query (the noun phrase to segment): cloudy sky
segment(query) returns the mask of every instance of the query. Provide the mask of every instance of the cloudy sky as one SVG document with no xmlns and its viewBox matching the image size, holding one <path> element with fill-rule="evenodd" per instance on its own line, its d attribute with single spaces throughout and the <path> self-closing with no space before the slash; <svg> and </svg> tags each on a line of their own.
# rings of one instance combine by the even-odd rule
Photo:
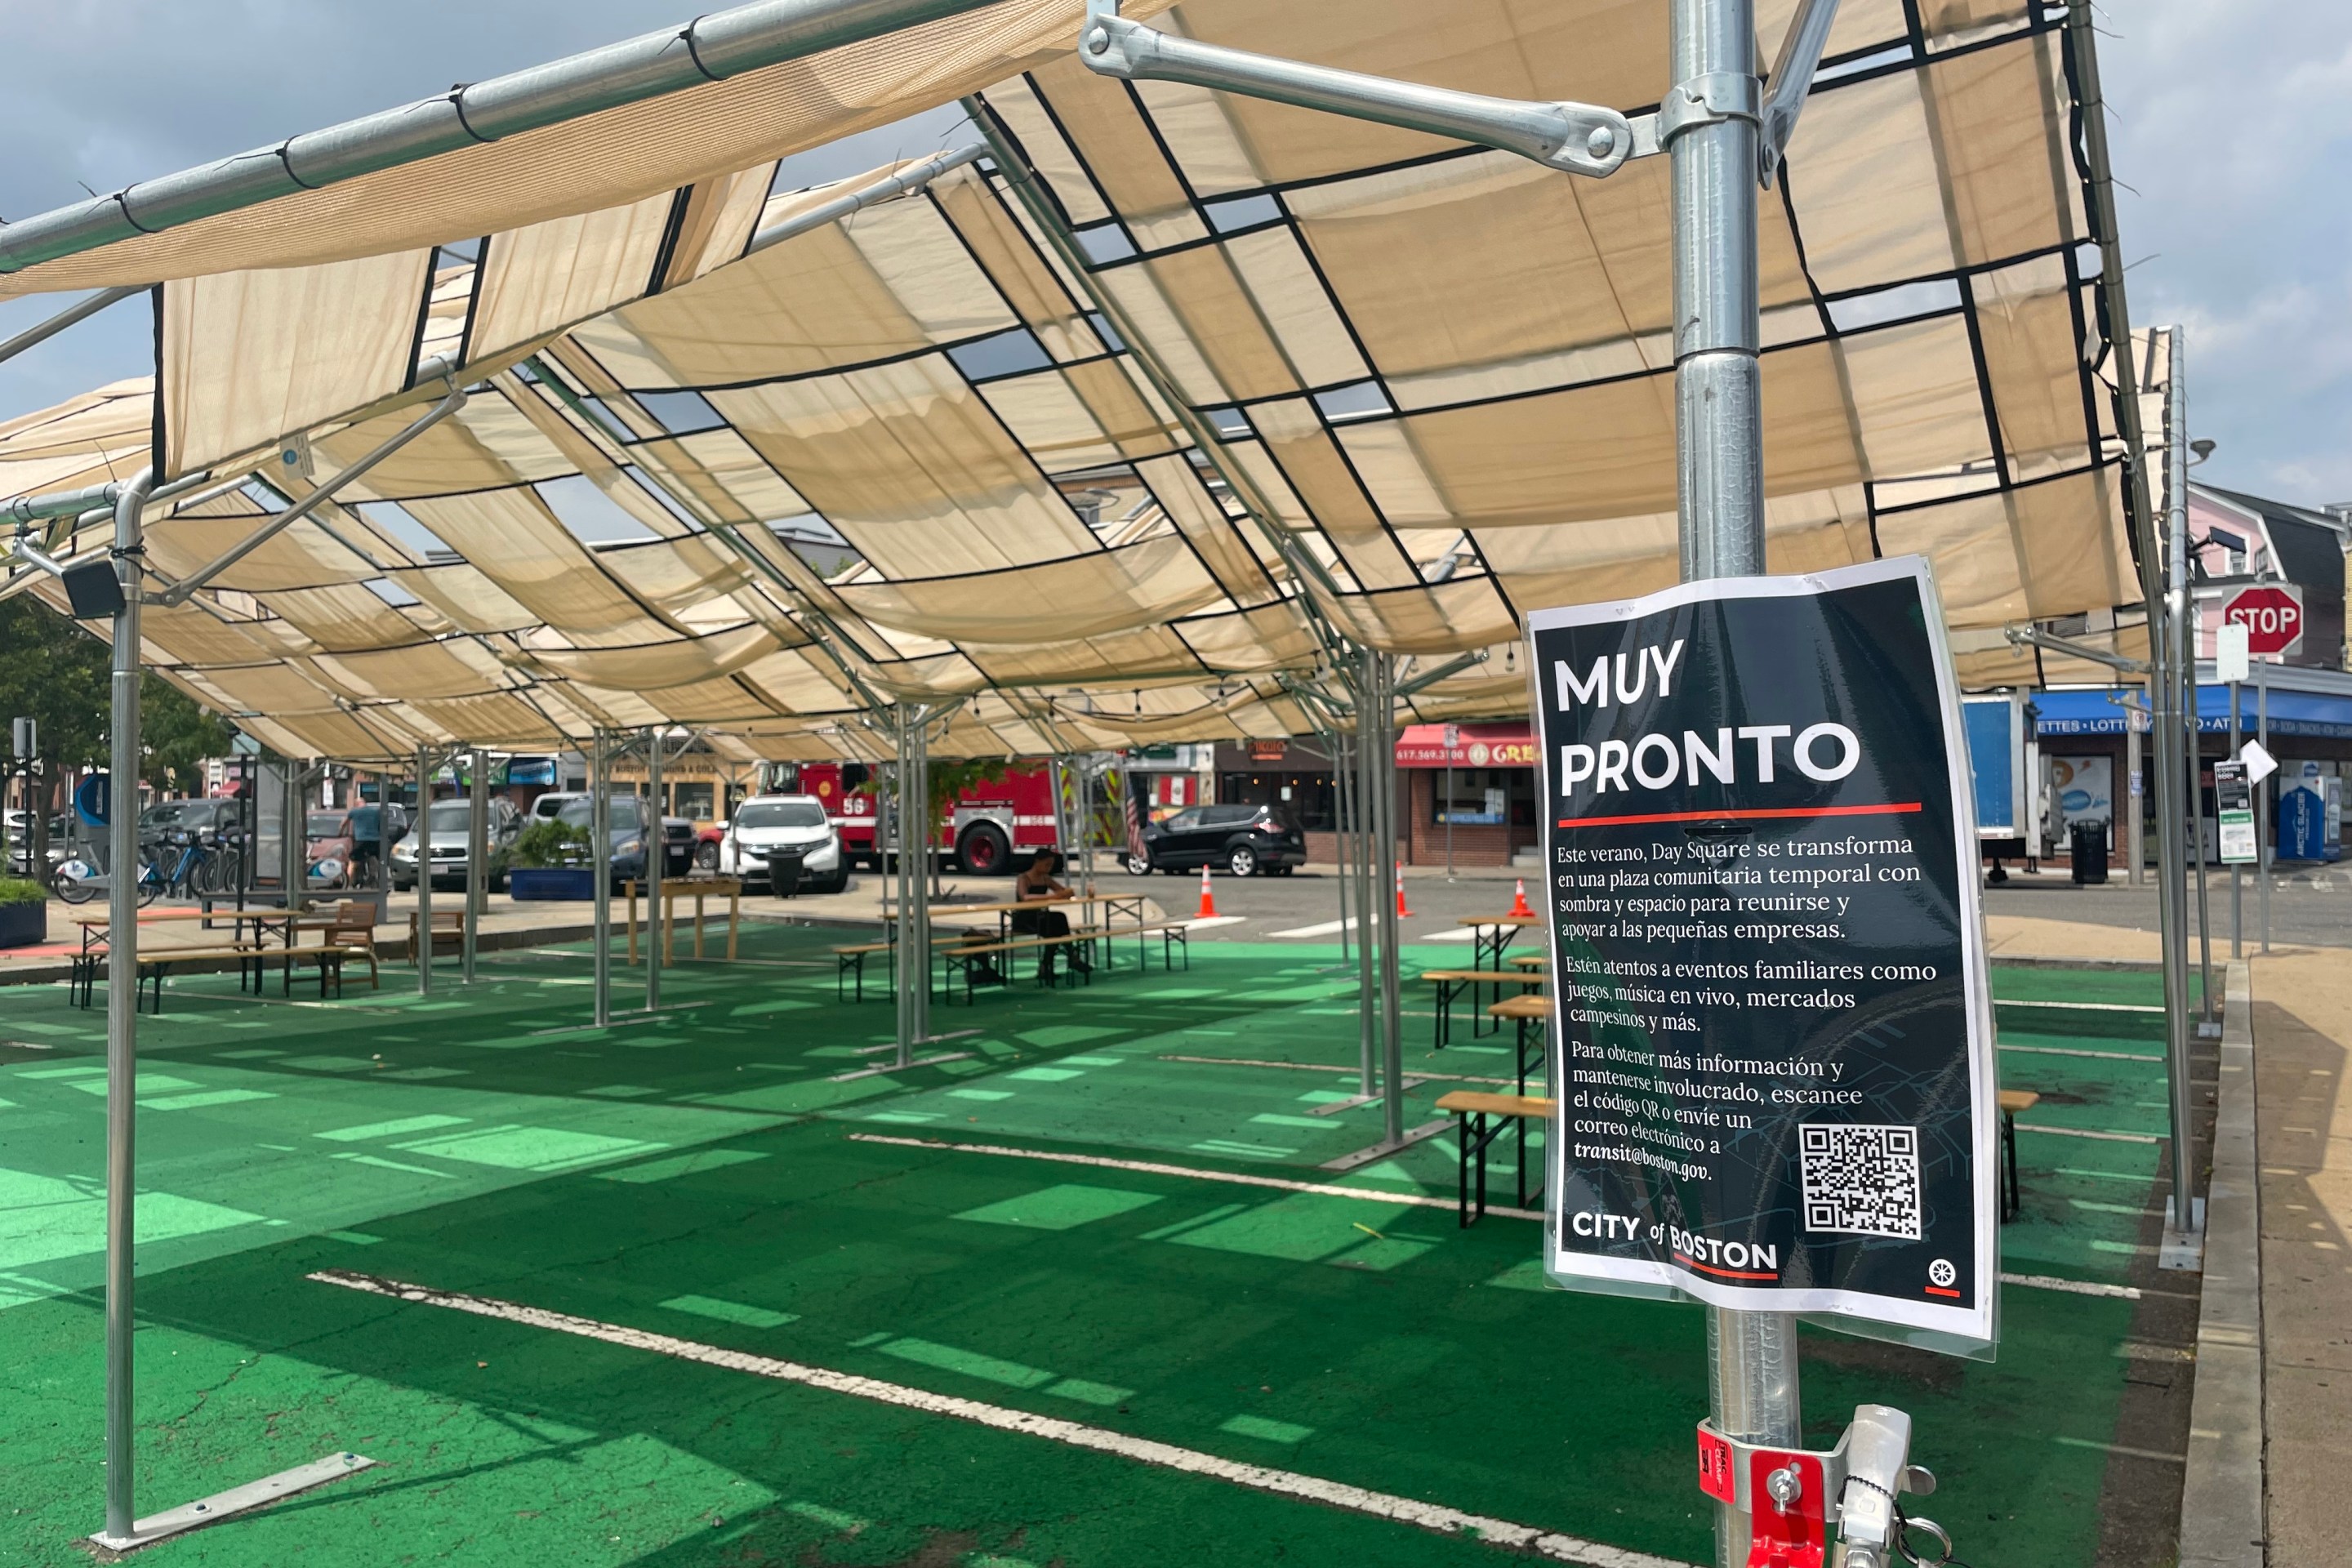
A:
<svg viewBox="0 0 2352 1568">
<path fill-rule="evenodd" d="M 2102 47 L 2132 313 L 2139 324 L 2184 323 L 2193 429 L 2221 444 L 2203 473 L 2217 482 L 2307 504 L 2352 500 L 2352 4 L 2323 0 L 2105 0 Z M 52 0 L 9 6 L 10 91 L 0 99 L 0 217 L 19 217 L 149 176 L 681 19 L 692 7 L 663 0 Z M 128 304 L 0 367 L 0 418 L 13 416 L 149 365 L 144 313 Z M 790 172 L 802 184 L 855 172 L 893 156 L 964 141 L 954 110 L 803 156 Z M 0 335 L 49 313 L 55 300 L 0 303 Z"/>
</svg>

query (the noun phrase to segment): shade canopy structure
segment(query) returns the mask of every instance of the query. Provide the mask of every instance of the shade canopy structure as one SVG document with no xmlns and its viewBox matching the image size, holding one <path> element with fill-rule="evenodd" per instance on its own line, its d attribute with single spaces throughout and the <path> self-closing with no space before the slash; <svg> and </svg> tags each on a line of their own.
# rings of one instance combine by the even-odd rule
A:
<svg viewBox="0 0 2352 1568">
<path fill-rule="evenodd" d="M 1079 8 L 1007 3 L 846 50 L 868 88 L 820 113 L 809 61 L 760 89 L 794 103 L 759 142 L 648 130 L 662 156 L 610 159 L 597 116 L 333 186 L 346 222 L 328 252 L 283 235 L 273 203 L 25 268 L 8 287 L 156 282 L 157 372 L 0 426 L 0 496 L 102 484 L 141 467 L 216 481 L 150 509 L 147 563 L 158 591 L 219 557 L 264 521 L 466 387 L 463 405 L 142 627 L 153 667 L 278 750 L 361 761 L 445 743 L 541 746 L 641 724 L 694 725 L 740 756 L 879 755 L 863 716 L 897 701 L 951 708 L 936 756 L 1307 732 L 1348 720 L 1332 670 L 1367 647 L 1428 672 L 1476 655 L 1407 700 L 1423 720 L 1525 713 L 1517 627 L 1528 608 L 1647 593 L 1676 578 L 1666 161 L 1583 182 L 1492 150 L 1188 87 L 1094 77 L 1074 57 Z M 1762 220 L 1764 433 L 1769 568 L 1800 572 L 1913 552 L 1934 563 L 1964 679 L 1979 684 L 2060 674 L 2003 628 L 2035 622 L 2143 651 L 2116 386 L 2076 125 L 2078 63 L 2062 13 L 2001 0 L 1848 0 Z M 1595 0 L 1551 6 L 1185 0 L 1156 25 L 1246 49 L 1511 98 L 1654 107 L 1667 81 L 1664 7 Z M 770 192 L 780 153 L 966 93 L 988 153 L 839 216 L 828 206 L 903 168 L 812 192 Z M 45 523 L 45 545 L 64 558 L 104 548 L 97 516 Z M 687 91 L 721 121 L 753 117 L 751 87 L 730 80 Z M 501 204 L 530 140 L 567 173 Z M 1764 4 L 1758 44 L 1770 59 L 1794 5 Z M 953 45 L 929 63 L 897 51 L 942 27 Z"/>
</svg>

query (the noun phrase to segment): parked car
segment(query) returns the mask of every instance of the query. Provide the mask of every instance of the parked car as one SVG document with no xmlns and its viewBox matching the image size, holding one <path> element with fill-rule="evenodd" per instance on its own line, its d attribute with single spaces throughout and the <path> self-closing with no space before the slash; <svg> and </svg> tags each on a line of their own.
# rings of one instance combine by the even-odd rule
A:
<svg viewBox="0 0 2352 1568">
<path fill-rule="evenodd" d="M 1304 833 L 1286 813 L 1273 805 L 1213 805 L 1187 808 L 1143 829 L 1144 856 L 1128 855 L 1126 864 L 1131 873 L 1140 875 L 1156 869 L 1171 874 L 1209 866 L 1222 867 L 1234 875 L 1286 874 L 1307 858 Z"/>
<path fill-rule="evenodd" d="M 158 845 L 174 834 L 205 835 L 245 826 L 245 802 L 226 796 L 163 800 L 148 806 L 139 815 L 138 834 L 142 845 Z"/>
<path fill-rule="evenodd" d="M 585 801 L 591 797 L 584 792 L 564 791 L 548 791 L 537 796 L 531 804 L 530 817 L 531 821 L 559 820 L 563 808 L 572 801 Z"/>
<path fill-rule="evenodd" d="M 306 860 L 309 882 L 315 888 L 373 888 L 381 884 L 387 832 L 394 843 L 406 834 L 409 824 L 404 807 L 362 804 L 346 807 L 324 808 L 309 812 L 306 822 Z"/>
<path fill-rule="evenodd" d="M 395 890 L 404 891 L 415 887 L 418 879 L 418 850 L 420 836 L 426 841 L 433 885 L 462 888 L 467 881 L 471 816 L 470 803 L 461 798 L 436 802 L 427 806 L 421 828 L 413 828 L 394 843 L 389 858 L 390 882 Z M 499 795 L 487 802 L 485 872 L 488 887 L 504 888 L 510 863 L 511 846 L 522 828 L 521 816 L 509 801 Z"/>
<path fill-rule="evenodd" d="M 765 883 L 770 879 L 769 852 L 783 847 L 803 850 L 803 886 L 814 892 L 839 892 L 846 887 L 850 864 L 836 829 L 828 822 L 824 804 L 814 795 L 777 794 L 754 795 L 739 806 L 719 843 L 717 869 L 722 875 L 740 876 L 745 881 Z"/>
</svg>

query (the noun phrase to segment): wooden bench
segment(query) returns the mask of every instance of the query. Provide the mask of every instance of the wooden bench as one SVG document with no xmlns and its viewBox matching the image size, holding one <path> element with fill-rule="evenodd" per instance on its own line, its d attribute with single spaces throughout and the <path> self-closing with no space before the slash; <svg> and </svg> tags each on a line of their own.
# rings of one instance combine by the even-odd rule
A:
<svg viewBox="0 0 2352 1568">
<path fill-rule="evenodd" d="M 1499 997 L 1503 986 L 1544 986 L 1549 982 L 1547 975 L 1475 968 L 1468 969 L 1443 969 L 1423 971 L 1419 979 L 1435 984 L 1434 1047 L 1442 1049 L 1450 1040 L 1450 1026 L 1453 1004 L 1457 995 L 1482 986 L 1495 987 Z M 1474 1016 L 1474 1038 L 1484 1032 Z"/>
<path fill-rule="evenodd" d="M 1547 1121 L 1555 1113 L 1556 1100 L 1540 1096 L 1513 1095 L 1475 1090 L 1453 1090 L 1438 1098 L 1436 1109 L 1463 1118 L 1456 1136 L 1460 1226 L 1467 1228 L 1486 1213 L 1488 1149 L 1507 1125 L 1516 1131 L 1517 1145 L 1517 1206 L 1526 1210 L 1543 1196 L 1540 1180 L 1533 1194 L 1528 1192 L 1526 1129 L 1530 1121 Z M 1473 1197 L 1475 1165 L 1475 1206 Z"/>
<path fill-rule="evenodd" d="M 139 953 L 135 963 L 134 1007 L 136 1011 L 138 987 L 152 980 L 153 1012 L 160 1016 L 163 980 L 173 966 L 190 963 L 219 963 L 234 960 L 238 965 L 241 993 L 249 984 L 257 994 L 260 992 L 265 967 L 270 953 L 261 942 L 163 949 Z"/>
<path fill-rule="evenodd" d="M 1163 944 L 1163 969 L 1172 972 L 1173 951 L 1181 946 L 1186 955 L 1186 970 L 1190 967 L 1189 942 L 1189 921 L 1171 920 L 1163 921 L 1078 928 L 1080 932 L 1088 932 L 1103 937 L 1107 962 L 1113 938 L 1134 934 L 1139 939 L 1139 966 L 1148 972 L 1148 944 L 1145 939 L 1151 934 L 1160 934 Z"/>
<path fill-rule="evenodd" d="M 465 913 L 460 910 L 447 911 L 435 910 L 432 914 L 432 955 L 436 957 L 445 954 L 462 955 L 464 946 Z M 408 918 L 411 963 L 421 963 L 425 952 L 419 942 L 418 913 L 412 910 Z"/>
<path fill-rule="evenodd" d="M 1530 1073 L 1542 1077 L 1551 1038 L 1550 1022 L 1553 1016 L 1553 1000 L 1547 994 L 1526 993 L 1498 1001 L 1486 1008 L 1487 1016 L 1497 1020 L 1497 1026 L 1506 1020 L 1514 1023 L 1517 1031 L 1515 1038 L 1519 1092 L 1525 1094 Z"/>
<path fill-rule="evenodd" d="M 1054 937 L 1016 937 L 999 940 L 979 939 L 934 948 L 935 954 L 941 960 L 946 996 L 951 1001 L 955 977 L 960 972 L 963 977 L 967 1004 L 973 1002 L 976 970 L 993 973 L 998 984 L 1007 980 L 990 960 L 1000 954 L 1016 954 L 1033 952 L 1048 956 L 1061 949 L 1071 949 L 1074 958 L 1081 946 L 1089 948 L 1102 934 L 1090 929 Z M 1094 969 L 1090 956 L 1083 966 L 1075 963 L 1066 966 L 1075 980 L 1080 977 L 1090 986 Z M 1049 986 L 1055 984 L 1055 969 L 1042 964 L 1037 976 L 1038 983 Z"/>
<path fill-rule="evenodd" d="M 2018 1163 L 2015 1118 L 2020 1112 L 2031 1110 L 2041 1097 L 2034 1091 L 2004 1089 L 1997 1091 L 1997 1103 L 2000 1120 L 2001 1166 L 2000 1217 L 2003 1224 L 2016 1219 L 2021 1211 L 2021 1191 Z"/>
<path fill-rule="evenodd" d="M 1516 968 L 1531 971 L 1539 970 L 1548 971 L 1550 963 L 1549 955 L 1542 953 L 1510 954 L 1508 961 Z"/>
<path fill-rule="evenodd" d="M 877 952 L 883 954 L 891 975 L 895 978 L 895 942 L 882 941 L 864 943 L 835 945 L 832 949 L 836 960 L 836 1001 L 841 1000 L 844 976 L 854 976 L 856 1001 L 862 1003 L 864 969 L 866 958 Z"/>
</svg>

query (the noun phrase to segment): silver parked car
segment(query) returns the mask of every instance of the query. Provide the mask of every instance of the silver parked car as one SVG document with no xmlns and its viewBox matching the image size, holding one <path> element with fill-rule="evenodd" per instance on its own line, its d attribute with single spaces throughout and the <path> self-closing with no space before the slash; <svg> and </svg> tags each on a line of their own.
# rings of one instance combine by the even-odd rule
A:
<svg viewBox="0 0 2352 1568">
<path fill-rule="evenodd" d="M 418 848 L 420 833 L 429 844 L 430 873 L 435 888 L 465 886 L 471 820 L 469 802 L 458 799 L 438 801 L 427 807 L 421 829 L 413 829 L 394 844 L 390 855 L 390 880 L 394 890 L 405 891 L 415 887 L 418 877 Z M 513 843 L 522 829 L 521 815 L 509 799 L 499 795 L 488 801 L 486 829 L 486 884 L 494 889 L 505 887 Z"/>
</svg>

